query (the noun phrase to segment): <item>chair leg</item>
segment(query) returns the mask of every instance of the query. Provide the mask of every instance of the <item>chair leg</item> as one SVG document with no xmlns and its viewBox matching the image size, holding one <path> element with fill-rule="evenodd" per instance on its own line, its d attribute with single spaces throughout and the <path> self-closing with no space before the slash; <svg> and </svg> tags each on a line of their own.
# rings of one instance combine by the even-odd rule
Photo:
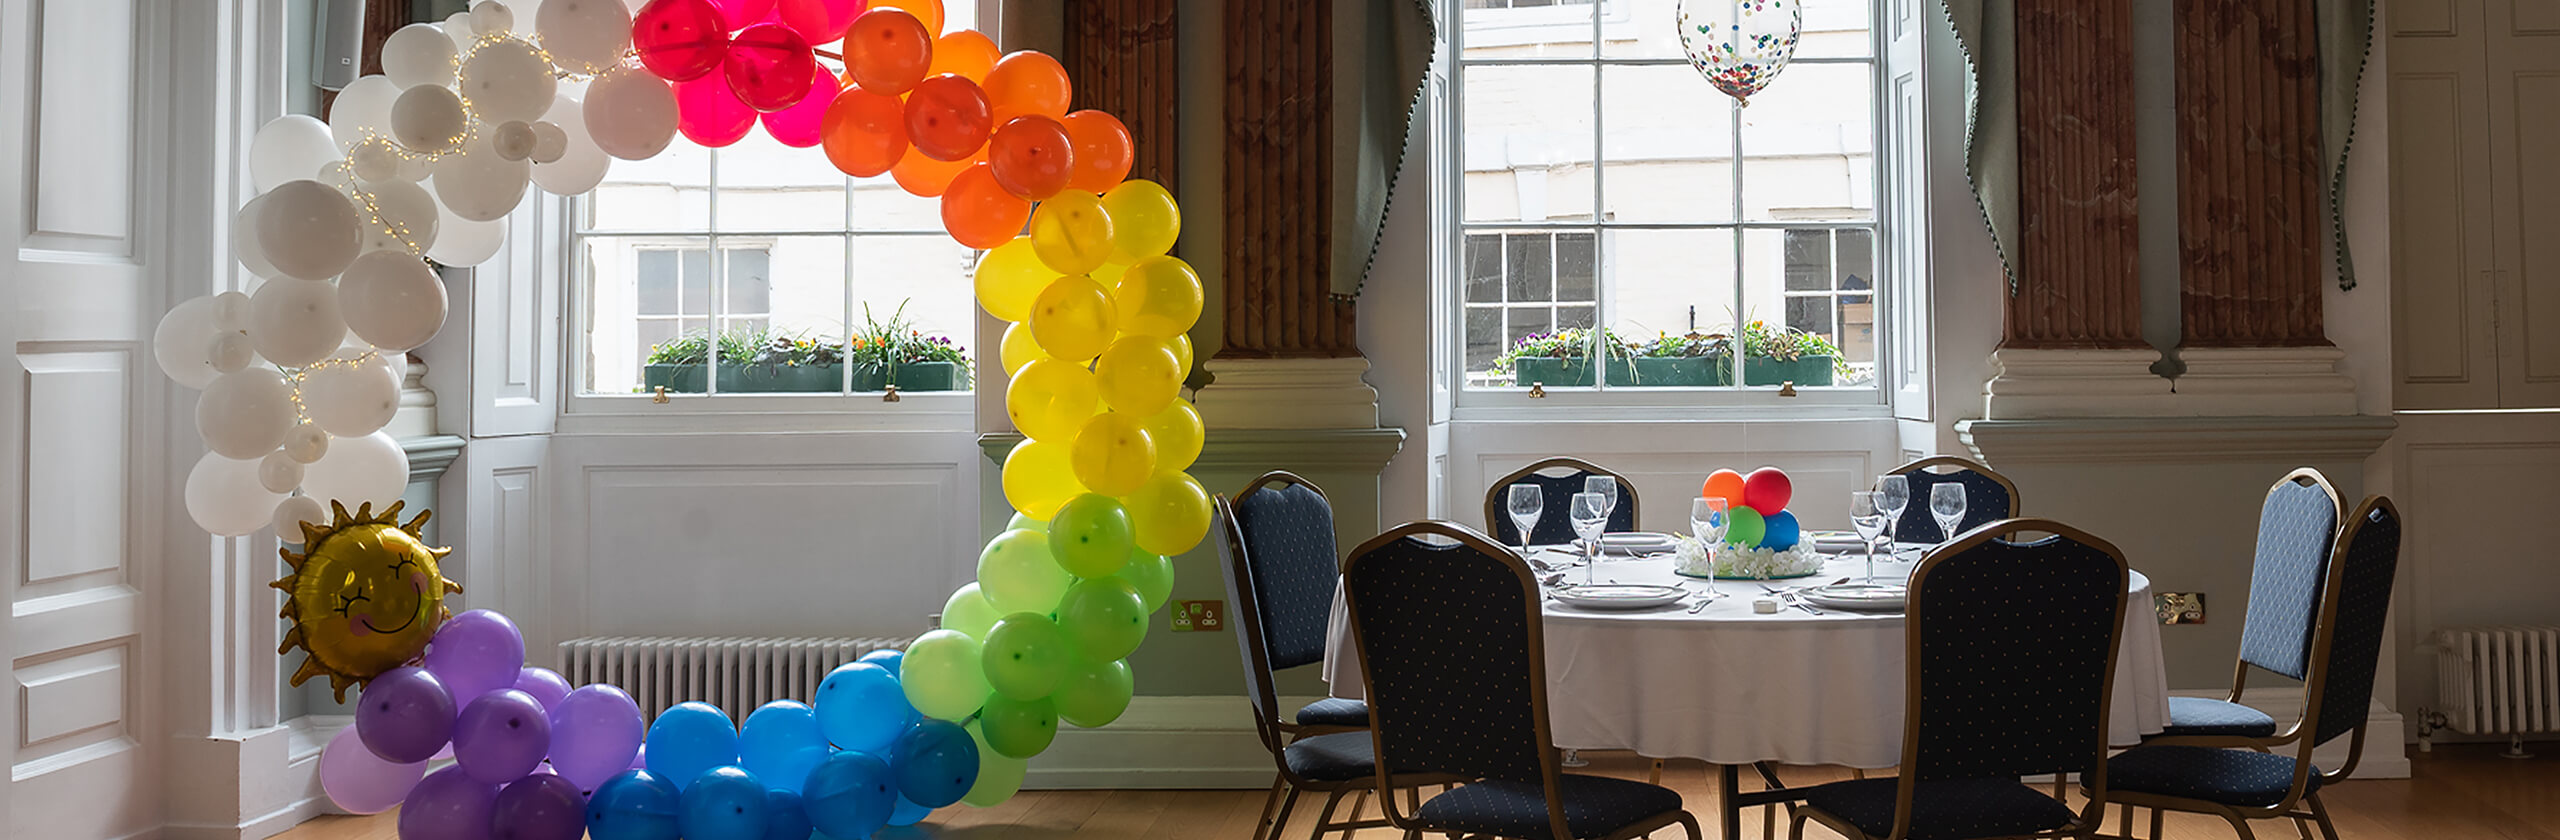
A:
<svg viewBox="0 0 2560 840">
<path fill-rule="evenodd" d="M 2225 818 L 2233 827 L 2240 840 L 2255 840 L 2254 830 L 2250 827 L 2247 820 L 2236 815 L 2230 814 L 2224 814 Z"/>
<path fill-rule="evenodd" d="M 1351 807 L 1345 820 L 1349 822 L 1357 822 L 1361 818 L 1361 814 L 1371 792 L 1368 788 L 1361 788 L 1354 792 Z M 1381 802 L 1381 809 L 1383 815 L 1385 803 Z"/>
<path fill-rule="evenodd" d="M 1328 794 L 1324 806 L 1320 811 L 1314 829 L 1309 836 L 1311 840 L 1321 840 L 1333 823 L 1332 817 L 1335 810 L 1345 796 L 1353 791 L 1349 789 L 1338 789 Z"/>
<path fill-rule="evenodd" d="M 2164 810 L 2154 806 L 2150 811 L 2151 816 L 2150 823 L 2150 837 L 2154 840 L 2160 840 L 2163 833 Z"/>
<path fill-rule="evenodd" d="M 1809 813 L 1800 810 L 1795 813 L 1790 821 L 1788 840 L 1802 840 L 1805 825 L 1809 818 Z"/>
<path fill-rule="evenodd" d="M 1660 785 L 1664 770 L 1665 764 L 1664 760 L 1658 759 L 1652 761 L 1648 781 L 1649 784 Z"/>
<path fill-rule="evenodd" d="M 1275 782 L 1267 794 L 1260 818 L 1257 823 L 1252 840 L 1272 840 L 1266 836 L 1266 830 L 1271 827 L 1275 814 L 1275 808 L 1281 799 L 1287 784 L 1285 778 L 1275 775 Z"/>
<path fill-rule="evenodd" d="M 2300 840 L 2313 840 L 2309 818 L 2297 816 L 2292 818 Z"/>
<path fill-rule="evenodd" d="M 2319 826 L 2324 840 L 2339 840 L 2340 837 L 2323 803 L 2316 792 L 2307 796 L 2306 801 Z"/>
<path fill-rule="evenodd" d="M 1683 811 L 1677 820 L 1685 829 L 1689 840 L 1702 840 L 1702 829 L 1695 816 Z"/>
<path fill-rule="evenodd" d="M 1851 768 L 1853 773 L 1853 779 L 1862 780 L 1867 779 L 1866 770 L 1862 768 Z"/>
<path fill-rule="evenodd" d="M 1283 830 L 1290 817 L 1301 791 L 1292 784 L 1288 789 L 1271 820 L 1267 823 L 1268 831 L 1263 840 L 1279 840 Z"/>
</svg>

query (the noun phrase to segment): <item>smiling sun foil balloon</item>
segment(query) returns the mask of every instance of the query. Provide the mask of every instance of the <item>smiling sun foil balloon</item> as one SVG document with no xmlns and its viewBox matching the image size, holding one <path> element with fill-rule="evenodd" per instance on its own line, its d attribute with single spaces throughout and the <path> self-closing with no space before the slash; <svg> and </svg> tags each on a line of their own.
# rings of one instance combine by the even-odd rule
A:
<svg viewBox="0 0 2560 840">
<path fill-rule="evenodd" d="M 332 500 L 333 521 L 326 525 L 302 522 L 304 554 L 279 549 L 292 573 L 270 585 L 289 594 L 280 616 L 294 621 L 277 652 L 281 655 L 300 645 L 309 655 L 290 681 L 297 687 L 313 676 L 328 675 L 337 700 L 344 703 L 346 689 L 420 657 L 437 629 L 450 615 L 443 597 L 462 588 L 440 575 L 440 560 L 452 550 L 423 544 L 421 528 L 433 513 L 424 511 L 406 525 L 397 522 L 403 503 L 396 501 L 377 515 L 366 502 L 352 517 L 341 504 Z"/>
</svg>

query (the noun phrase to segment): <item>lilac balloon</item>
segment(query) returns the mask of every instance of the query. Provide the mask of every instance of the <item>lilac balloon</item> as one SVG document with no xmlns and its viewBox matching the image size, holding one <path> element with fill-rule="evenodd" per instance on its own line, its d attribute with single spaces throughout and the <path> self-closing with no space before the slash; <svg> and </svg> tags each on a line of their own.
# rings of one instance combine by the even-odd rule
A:
<svg viewBox="0 0 2560 840">
<path fill-rule="evenodd" d="M 353 814 L 376 814 L 396 806 L 419 784 L 427 767 L 427 762 L 393 763 L 382 759 L 364 744 L 354 727 L 347 727 L 332 738 L 321 753 L 319 770 L 323 791 L 341 808 Z"/>
<path fill-rule="evenodd" d="M 544 759 L 551 745 L 551 727 L 547 716 L 531 695 L 510 689 L 484 694 L 464 707 L 456 723 L 454 738 L 457 766 L 464 768 L 474 779 L 487 784 L 505 784 L 525 777 Z"/>
<path fill-rule="evenodd" d="M 428 775 L 412 790 L 402 805 L 397 820 L 398 836 L 407 840 L 488 840 L 498 787 L 474 779 L 459 766 L 449 766 Z"/>
<path fill-rule="evenodd" d="M 522 691 L 534 697 L 546 712 L 556 708 L 571 690 L 571 686 L 560 674 L 547 668 L 526 667 L 521 669 L 512 686 L 516 690 Z"/>
<path fill-rule="evenodd" d="M 508 785 L 500 792 L 494 802 L 490 835 L 493 840 L 578 840 L 585 832 L 585 797 L 576 785 L 555 775 L 535 774 Z"/>
<path fill-rule="evenodd" d="M 404 764 L 429 760 L 449 741 L 456 717 L 456 702 L 435 675 L 418 667 L 399 667 L 377 676 L 365 687 L 358 702 L 354 730 L 368 749 L 387 763 Z"/>
<path fill-rule="evenodd" d="M 551 707 L 552 742 L 549 759 L 557 772 L 583 790 L 593 791 L 618 772 L 640 768 L 639 754 L 646 724 L 634 700 L 624 691 L 612 685 L 592 684 L 575 689 Z"/>
<path fill-rule="evenodd" d="M 491 610 L 472 610 L 456 616 L 444 623 L 433 637 L 424 657 L 426 669 L 438 677 L 458 704 L 465 705 L 487 692 L 513 687 L 524 666 L 524 644 L 521 634 L 508 618 Z"/>
</svg>

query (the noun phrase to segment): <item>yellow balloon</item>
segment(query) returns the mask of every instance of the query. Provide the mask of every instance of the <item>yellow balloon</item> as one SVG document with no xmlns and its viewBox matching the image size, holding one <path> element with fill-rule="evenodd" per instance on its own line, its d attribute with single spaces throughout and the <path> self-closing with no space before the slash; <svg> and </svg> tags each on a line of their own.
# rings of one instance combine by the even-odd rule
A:
<svg viewBox="0 0 2560 840">
<path fill-rule="evenodd" d="M 1051 358 L 1037 344 L 1028 325 L 1023 323 L 1014 323 L 1007 326 L 1000 343 L 1000 360 L 1009 377 L 1018 374 L 1024 365 L 1034 360 Z"/>
<path fill-rule="evenodd" d="M 1157 256 L 1143 259 L 1132 265 L 1113 295 L 1120 328 L 1130 333 L 1170 339 L 1187 331 L 1199 318 L 1203 307 L 1203 293 L 1198 276 L 1188 264 L 1175 257 Z"/>
<path fill-rule="evenodd" d="M 1039 259 L 1060 275 L 1081 275 L 1101 267 L 1113 250 L 1114 224 L 1098 197 L 1092 193 L 1079 190 L 1064 190 L 1042 202 L 1032 216 L 1029 235 Z"/>
<path fill-rule="evenodd" d="M 1071 448 L 1067 443 L 1026 440 L 1017 445 L 1008 455 L 1001 470 L 1001 485 L 1007 501 L 1024 516 L 1044 521 L 1053 516 L 1064 503 L 1089 491 L 1078 482 L 1074 473 Z"/>
<path fill-rule="evenodd" d="M 1072 463 L 1076 479 L 1093 492 L 1109 496 L 1126 496 L 1138 490 L 1150 481 L 1157 458 L 1156 449 L 1142 422 L 1133 416 L 1116 412 L 1107 412 L 1090 419 L 1076 436 L 1072 450 Z"/>
<path fill-rule="evenodd" d="M 1186 381 L 1195 361 L 1194 348 L 1191 340 L 1186 333 L 1174 336 L 1168 343 L 1177 356 L 1178 364 Z"/>
<path fill-rule="evenodd" d="M 1034 339 L 1042 350 L 1055 359 L 1079 363 L 1092 359 L 1105 349 L 1115 334 L 1117 319 L 1110 296 L 1091 279 L 1080 274 L 1063 277 L 1053 282 L 1040 293 L 1033 306 L 1028 321 Z"/>
<path fill-rule="evenodd" d="M 1195 407 L 1187 401 L 1178 398 L 1146 422 L 1149 438 L 1156 444 L 1158 470 L 1168 472 L 1187 469 L 1196 461 L 1202 449 L 1204 432 L 1202 421 Z"/>
<path fill-rule="evenodd" d="M 1103 196 L 1103 206 L 1114 224 L 1114 260 L 1133 263 L 1138 259 L 1166 254 L 1178 239 L 1181 226 L 1180 211 L 1174 198 L 1163 186 L 1151 181 L 1133 178 L 1114 187 Z"/>
<path fill-rule="evenodd" d="M 1098 399 L 1097 385 L 1091 372 L 1076 364 L 1052 359 L 1039 359 L 1026 364 L 1009 382 L 1005 400 L 1008 414 L 1017 429 L 1033 439 L 1063 443 L 1071 440 L 1095 411 Z"/>
<path fill-rule="evenodd" d="M 1108 292 L 1116 292 L 1130 264 L 1125 262 L 1108 262 L 1088 274 L 1092 278 Z"/>
<path fill-rule="evenodd" d="M 1150 416 L 1162 410 L 1176 396 L 1185 373 L 1179 365 L 1180 358 L 1166 342 L 1145 336 L 1125 335 L 1100 354 L 1094 371 L 1102 402 L 1113 410 L 1141 417 Z"/>
<path fill-rule="evenodd" d="M 978 263 L 974 280 L 977 300 L 985 310 L 1001 320 L 1019 322 L 1027 319 L 1035 298 L 1060 275 L 1043 264 L 1028 237 L 1019 236 L 989 251 Z"/>
<path fill-rule="evenodd" d="M 1162 471 L 1147 479 L 1137 491 L 1123 499 L 1133 523 L 1137 546 L 1151 553 L 1173 555 L 1185 552 L 1196 546 L 1207 531 L 1210 523 L 1210 499 L 1198 482 L 1183 472 Z"/>
</svg>

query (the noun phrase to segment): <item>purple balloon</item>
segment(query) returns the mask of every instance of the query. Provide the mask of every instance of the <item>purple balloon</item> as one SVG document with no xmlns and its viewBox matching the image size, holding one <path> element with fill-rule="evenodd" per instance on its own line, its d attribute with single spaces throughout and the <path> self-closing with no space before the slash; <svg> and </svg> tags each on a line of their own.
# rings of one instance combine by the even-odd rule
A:
<svg viewBox="0 0 2560 840">
<path fill-rule="evenodd" d="M 521 669 L 512 686 L 516 690 L 522 691 L 534 697 L 546 712 L 555 708 L 571 690 L 571 686 L 560 674 L 547 668 L 526 667 Z"/>
<path fill-rule="evenodd" d="M 465 706 L 485 692 L 513 687 L 524 666 L 524 641 L 516 626 L 502 614 L 488 610 L 470 610 L 446 621 L 432 638 L 424 657 L 426 669 L 438 676 L 457 703 Z"/>
<path fill-rule="evenodd" d="M 397 819 L 398 836 L 407 840 L 488 840 L 498 786 L 475 780 L 459 766 L 450 766 L 427 775 L 404 800 Z"/>
<path fill-rule="evenodd" d="M 646 724 L 635 701 L 617 686 L 593 684 L 576 688 L 551 707 L 552 744 L 549 756 L 554 770 L 583 790 L 595 790 L 616 773 L 641 767 L 639 755 Z"/>
<path fill-rule="evenodd" d="M 420 783 L 427 766 L 426 762 L 396 763 L 383 760 L 363 743 L 355 728 L 347 727 L 332 738 L 321 753 L 319 770 L 323 791 L 341 808 L 353 814 L 376 814 L 396 806 Z"/>
<path fill-rule="evenodd" d="M 495 798 L 490 836 L 494 840 L 578 840 L 585 831 L 585 797 L 576 785 L 555 775 L 536 774 L 508 785 Z"/>
<path fill-rule="evenodd" d="M 454 738 L 457 766 L 464 768 L 474 779 L 487 784 L 505 784 L 525 777 L 544 759 L 551 745 L 551 726 L 547 716 L 531 695 L 510 689 L 487 693 L 465 706 L 456 722 Z"/>
<path fill-rule="evenodd" d="M 456 717 L 456 703 L 438 678 L 422 668 L 403 666 L 378 675 L 364 688 L 358 703 L 354 729 L 364 745 L 383 760 L 396 765 L 428 761 L 446 744 L 452 733 Z"/>
</svg>

